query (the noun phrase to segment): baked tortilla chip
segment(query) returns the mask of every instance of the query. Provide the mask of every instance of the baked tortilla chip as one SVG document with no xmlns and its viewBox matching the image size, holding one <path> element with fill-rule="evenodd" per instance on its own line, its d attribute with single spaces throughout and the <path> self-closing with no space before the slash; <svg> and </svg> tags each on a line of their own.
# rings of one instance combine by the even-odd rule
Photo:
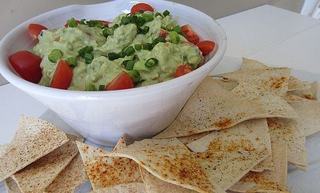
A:
<svg viewBox="0 0 320 193">
<path fill-rule="evenodd" d="M 8 192 L 9 193 L 22 193 L 19 188 L 15 181 L 10 177 L 5 180 L 5 185 Z"/>
<path fill-rule="evenodd" d="M 273 68 L 268 66 L 256 60 L 245 58 L 243 58 L 243 60 L 242 64 L 240 68 L 242 70 L 249 70 L 264 69 Z M 303 89 L 304 88 L 308 85 L 307 82 L 299 80 L 299 79 L 293 76 L 290 76 L 289 78 L 288 87 L 288 91 L 299 90 Z"/>
<path fill-rule="evenodd" d="M 24 116 L 20 118 L 18 129 L 15 136 L 12 142 L 8 145 L 7 149 L 0 158 L 0 181 L 4 180 L 15 173 L 38 159 L 46 155 L 62 145 L 68 141 L 66 134 L 57 128 L 52 124 L 46 121 L 35 118 L 27 117 Z"/>
<path fill-rule="evenodd" d="M 304 133 L 303 128 L 299 128 L 296 121 L 288 119 L 274 118 L 270 118 L 267 120 L 268 124 L 271 138 L 272 141 L 284 141 L 287 143 L 288 149 L 288 162 L 289 162 L 300 168 L 304 170 L 307 166 L 307 157 L 305 143 L 305 137 Z"/>
<path fill-rule="evenodd" d="M 80 185 L 84 183 L 87 179 L 84 169 L 84 168 L 80 154 L 77 154 L 77 155 L 70 163 L 55 179 L 45 190 L 46 193 L 74 193 L 76 188 Z"/>
<path fill-rule="evenodd" d="M 93 147 L 83 143 L 77 142 L 77 145 L 81 155 L 84 165 L 86 173 L 92 185 L 94 191 L 101 190 L 105 188 L 113 187 L 120 184 L 124 184 L 138 182 L 142 182 L 141 178 L 139 168 L 135 161 L 125 158 L 117 158 L 109 157 L 107 152 L 100 148 Z"/>
<path fill-rule="evenodd" d="M 317 98 L 319 88 L 319 84 L 316 82 L 312 82 L 314 83 L 307 83 L 304 88 L 301 88 L 301 89 L 288 92 L 288 94 L 293 95 L 299 96 L 303 98 L 305 98 L 311 100 L 317 100 L 318 96 Z"/>
<path fill-rule="evenodd" d="M 143 183 L 135 182 L 133 183 L 121 184 L 113 186 L 114 187 L 102 188 L 104 189 L 94 190 L 89 193 L 145 193 L 145 185 Z"/>
<path fill-rule="evenodd" d="M 298 114 L 299 115 L 297 119 L 295 119 L 298 123 L 297 127 L 303 129 L 304 131 L 305 136 L 309 136 L 314 134 L 320 131 L 320 102 L 311 100 L 299 100 L 301 101 L 295 100 L 297 101 L 291 101 L 289 102 L 290 104 L 295 110 Z"/>
<path fill-rule="evenodd" d="M 234 184 L 246 174 L 256 165 L 271 154 L 271 146 L 267 123 L 265 119 L 261 119 L 257 120 L 252 120 L 244 122 L 233 127 L 222 131 L 215 131 L 204 137 L 187 145 L 192 150 L 196 156 L 211 182 L 215 182 L 220 187 L 225 190 L 229 189 Z"/>
<path fill-rule="evenodd" d="M 154 176 L 144 169 L 143 168 L 139 168 L 141 169 L 141 175 L 145 185 L 145 189 L 146 193 L 166 193 L 170 192 L 179 193 L 197 193 L 196 191 L 184 188 L 180 186 L 166 182 Z"/>
<path fill-rule="evenodd" d="M 12 177 L 16 182 L 22 192 L 26 193 L 43 192 L 45 188 L 49 186 L 59 174 L 72 160 L 76 156 L 78 152 L 77 146 L 74 141 L 70 140 L 70 141 L 66 143 L 50 153 L 34 162 L 23 169 L 14 174 Z"/>
<path fill-rule="evenodd" d="M 183 187 L 187 189 L 194 190 L 200 193 L 217 192 L 223 192 L 209 181 L 207 176 L 195 158 L 185 145 L 175 138 L 170 139 L 146 139 L 141 141 L 137 141 L 123 149 L 111 153 L 110 156 L 122 157 L 126 157 L 134 160 L 143 168 L 159 179 L 167 182 L 173 184 Z"/>
<path fill-rule="evenodd" d="M 259 193 L 257 192 L 264 193 L 268 192 L 283 193 L 288 193 L 287 188 L 286 182 L 287 178 L 287 164 L 286 143 L 282 142 L 272 142 L 272 154 L 273 160 L 275 164 L 275 171 L 254 172 L 250 172 L 246 175 L 238 182 L 230 188 L 231 191 L 236 192 L 246 192 Z"/>
<path fill-rule="evenodd" d="M 269 155 L 267 158 L 262 161 L 251 170 L 251 171 L 256 172 L 263 172 L 265 170 L 272 170 L 270 171 L 274 170 L 274 164 L 272 160 L 272 155 Z"/>
<path fill-rule="evenodd" d="M 274 105 L 271 104 L 278 101 L 273 97 L 267 99 L 263 104 L 260 100 L 254 99 L 243 99 L 237 95 L 224 89 L 212 78 L 209 77 L 204 80 L 191 97 L 173 123 L 165 130 L 153 138 L 167 138 L 188 136 L 209 131 L 229 128 L 239 123 L 250 119 L 270 117 L 296 117 L 296 113 L 287 102 L 279 97 L 280 102 L 279 102 Z M 282 101 L 286 106 L 282 105 Z"/>
<path fill-rule="evenodd" d="M 283 96 L 287 93 L 288 89 L 289 80 L 290 74 L 290 69 L 288 68 L 278 68 L 273 67 L 273 68 L 259 69 L 245 70 L 241 69 L 237 71 L 232 72 L 219 75 L 217 76 L 227 79 L 236 81 L 240 84 L 246 84 L 250 85 L 260 92 L 267 93 L 265 92 L 270 93 L 279 96 Z"/>
</svg>

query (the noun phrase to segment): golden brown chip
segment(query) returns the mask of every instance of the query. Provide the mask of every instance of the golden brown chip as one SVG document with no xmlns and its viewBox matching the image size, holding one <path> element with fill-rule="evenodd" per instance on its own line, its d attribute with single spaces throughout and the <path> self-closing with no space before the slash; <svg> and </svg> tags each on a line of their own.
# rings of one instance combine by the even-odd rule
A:
<svg viewBox="0 0 320 193">
<path fill-rule="evenodd" d="M 296 117 L 296 113 L 288 103 L 283 99 L 279 97 L 277 98 L 273 96 L 263 99 L 255 97 L 252 99 L 244 99 L 233 93 L 224 89 L 212 78 L 208 77 L 201 84 L 188 101 L 185 106 L 176 119 L 168 128 L 153 138 L 161 138 L 182 137 L 214 130 L 226 129 L 231 127 L 246 120 L 258 118 L 271 117 L 284 117 L 291 118 Z"/>
<path fill-rule="evenodd" d="M 46 193 L 74 193 L 75 189 L 80 185 L 84 183 L 87 179 L 84 169 L 84 168 L 80 154 L 78 154 L 63 171 L 59 173 L 59 174 L 55 179 L 45 190 Z"/>
<path fill-rule="evenodd" d="M 268 119 L 268 123 L 271 139 L 273 141 L 284 141 L 287 143 L 288 147 L 288 161 L 293 164 L 299 168 L 304 169 L 307 167 L 307 159 L 305 143 L 305 137 L 304 133 L 303 128 L 299 128 L 296 121 L 287 119 L 275 118 L 270 118 Z"/>
<path fill-rule="evenodd" d="M 84 165 L 86 173 L 92 185 L 94 191 L 102 190 L 102 189 L 110 187 L 110 188 L 120 184 L 132 183 L 137 182 L 142 182 L 140 175 L 139 167 L 136 162 L 130 159 L 124 158 L 113 158 L 108 156 L 108 152 L 100 148 L 93 147 L 83 143 L 77 142 L 78 148 L 80 152 Z"/>
<path fill-rule="evenodd" d="M 275 171 L 254 172 L 250 172 L 244 176 L 241 180 L 231 187 L 230 190 L 236 192 L 246 192 L 259 193 L 257 192 L 264 193 L 268 192 L 287 193 L 287 186 L 286 188 L 287 172 L 287 160 L 286 147 L 286 143 L 282 142 L 272 142 L 272 156 L 274 160 L 275 166 Z"/>
<path fill-rule="evenodd" d="M 20 119 L 18 128 L 15 136 L 12 142 L 8 146 L 6 150 L 0 158 L 0 182 L 38 159 L 46 155 L 62 145 L 68 141 L 67 135 L 57 128 L 52 124 L 42 120 L 36 118 L 26 117 L 24 116 Z"/>
<path fill-rule="evenodd" d="M 232 128 L 220 131 L 215 131 L 204 137 L 187 145 L 195 154 L 201 165 L 212 183 L 216 183 L 220 187 L 226 190 L 238 181 L 256 165 L 271 154 L 271 150 L 270 137 L 266 120 L 264 118 L 259 120 L 252 120 L 244 122 L 233 127 Z"/>
<path fill-rule="evenodd" d="M 175 138 L 171 139 L 146 139 L 141 141 L 137 141 L 123 149 L 117 151 L 110 154 L 112 156 L 126 157 L 135 160 L 138 164 L 149 172 L 156 177 L 166 182 L 181 186 L 185 188 L 197 191 L 201 193 L 214 192 L 224 192 L 216 186 L 210 183 L 207 176 L 199 164 L 196 159 L 192 154 L 180 141 Z"/>
<path fill-rule="evenodd" d="M 29 165 L 23 169 L 19 171 L 12 176 L 18 185 L 22 192 L 27 193 L 40 192 L 44 192 L 45 188 L 49 186 L 59 174 L 72 160 L 76 156 L 78 152 L 77 146 L 74 141 L 70 141 L 43 157 Z"/>
<path fill-rule="evenodd" d="M 295 91 L 288 92 L 288 94 L 293 95 L 299 96 L 303 98 L 305 98 L 311 100 L 317 100 L 317 95 L 319 88 L 319 84 L 316 82 L 312 82 L 314 83 L 306 83 L 305 87 L 298 90 L 293 90 Z"/>
</svg>

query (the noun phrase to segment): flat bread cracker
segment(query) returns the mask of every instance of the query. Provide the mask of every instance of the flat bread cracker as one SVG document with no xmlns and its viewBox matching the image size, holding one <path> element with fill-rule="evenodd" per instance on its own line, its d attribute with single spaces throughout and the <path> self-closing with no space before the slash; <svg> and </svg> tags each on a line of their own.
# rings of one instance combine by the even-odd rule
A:
<svg viewBox="0 0 320 193">
<path fill-rule="evenodd" d="M 319 84 L 316 82 L 312 82 L 314 83 L 307 83 L 304 88 L 301 88 L 301 89 L 288 92 L 288 94 L 292 95 L 301 96 L 299 97 L 305 98 L 311 100 L 317 100 L 318 96 Z"/>
<path fill-rule="evenodd" d="M 80 154 L 78 153 L 76 156 L 65 169 L 61 172 L 59 174 L 51 184 L 45 189 L 45 193 L 74 193 L 76 188 L 80 185 L 84 183 L 87 179 L 84 169 L 84 168 Z"/>
<path fill-rule="evenodd" d="M 185 145 L 197 140 L 209 134 L 211 132 L 203 132 L 205 133 L 201 133 L 188 136 L 182 137 L 178 137 L 177 139 L 184 144 L 185 144 Z"/>
<path fill-rule="evenodd" d="M 124 157 L 135 160 L 140 166 L 156 177 L 163 181 L 183 187 L 187 189 L 194 190 L 200 193 L 215 192 L 225 192 L 210 183 L 205 173 L 193 155 L 180 141 L 175 138 L 171 139 L 146 139 L 141 141 L 137 141 L 130 145 L 116 152 L 112 152 L 110 156 Z"/>
<path fill-rule="evenodd" d="M 303 129 L 304 131 L 305 136 L 309 136 L 314 134 L 320 131 L 320 102 L 311 100 L 303 100 L 297 101 L 299 100 L 293 101 L 292 100 L 288 102 L 290 103 L 290 104 L 295 110 L 298 114 L 299 115 L 297 119 L 294 119 L 297 121 L 298 127 L 299 128 Z"/>
<path fill-rule="evenodd" d="M 272 160 L 272 155 L 269 155 L 267 158 L 262 161 L 251 170 L 251 171 L 256 172 L 263 172 L 264 170 L 268 170 L 273 171 L 274 169 L 274 164 Z"/>
<path fill-rule="evenodd" d="M 9 193 L 22 193 L 19 188 L 15 181 L 10 177 L 5 180 L 5 185 L 8 192 Z"/>
<path fill-rule="evenodd" d="M 69 140 L 65 133 L 60 130 L 50 123 L 46 121 L 35 118 L 23 116 L 20 119 L 18 128 L 15 136 L 12 142 L 9 144 L 7 149 L 0 158 L 0 181 L 4 180 L 15 173 L 38 159 L 46 155 L 67 142 Z"/>
<path fill-rule="evenodd" d="M 254 172 L 250 172 L 244 176 L 241 180 L 231 187 L 230 190 L 234 192 L 252 192 L 259 193 L 257 192 L 264 193 L 268 192 L 283 193 L 289 193 L 287 189 L 286 181 L 287 177 L 287 151 L 286 147 L 287 147 L 285 142 L 272 142 L 272 156 L 274 160 L 275 166 L 275 171 Z"/>
<path fill-rule="evenodd" d="M 184 188 L 180 186 L 166 182 L 154 176 L 144 169 L 140 167 L 141 171 L 141 175 L 145 185 L 145 189 L 146 193 L 166 193 L 170 192 L 179 193 L 197 193 L 196 191 Z"/>
<path fill-rule="evenodd" d="M 307 157 L 305 143 L 305 137 L 304 133 L 303 128 L 298 127 L 297 122 L 293 120 L 277 118 L 269 118 L 267 120 L 269 128 L 271 139 L 273 141 L 284 141 L 287 143 L 288 149 L 288 162 L 289 162 L 293 164 L 299 168 L 305 170 L 307 166 Z"/>
<path fill-rule="evenodd" d="M 90 181 L 94 191 L 103 190 L 101 189 L 110 188 L 116 186 L 116 185 L 129 183 L 142 182 L 140 174 L 139 167 L 136 162 L 130 159 L 124 158 L 117 158 L 109 157 L 107 152 L 100 148 L 93 147 L 83 143 L 77 142 L 77 145 L 81 155 L 84 165 L 86 173 Z"/>
<path fill-rule="evenodd" d="M 213 132 L 202 138 L 187 145 L 189 149 L 193 151 L 210 180 L 211 182 L 215 182 L 220 187 L 225 190 L 229 189 L 234 184 L 239 180 L 255 166 L 269 155 L 271 154 L 271 148 L 270 137 L 266 120 L 264 119 L 257 120 L 252 120 L 244 122 L 226 130 Z"/>
<path fill-rule="evenodd" d="M 70 141 L 66 143 L 50 153 L 29 165 L 23 169 L 14 174 L 12 177 L 16 182 L 22 192 L 26 193 L 43 192 L 45 188 L 49 186 L 59 174 L 72 160 L 76 156 L 78 152 L 77 146 L 74 141 L 70 140 Z"/>
<path fill-rule="evenodd" d="M 209 77 L 204 80 L 191 97 L 173 123 L 165 130 L 153 138 L 167 138 L 188 136 L 209 131 L 226 129 L 231 127 L 246 120 L 258 118 L 271 117 L 287 117 L 289 118 L 296 117 L 296 113 L 288 103 L 279 97 L 278 98 L 270 97 L 265 100 L 255 97 L 252 99 L 244 99 L 233 93 L 224 89 L 212 78 Z"/>
<path fill-rule="evenodd" d="M 243 61 L 240 68 L 242 70 L 255 70 L 260 69 L 265 70 L 273 67 L 269 67 L 263 63 L 256 60 L 245 58 L 243 58 Z M 297 78 L 293 76 L 290 76 L 288 82 L 288 91 L 299 90 L 305 88 L 305 86 L 308 84 L 304 81 L 302 81 Z"/>
<path fill-rule="evenodd" d="M 97 190 L 94 190 L 89 193 L 144 193 L 145 191 L 145 185 L 143 183 L 139 182 L 135 182 L 133 183 L 121 184 L 110 187 Z"/>
</svg>

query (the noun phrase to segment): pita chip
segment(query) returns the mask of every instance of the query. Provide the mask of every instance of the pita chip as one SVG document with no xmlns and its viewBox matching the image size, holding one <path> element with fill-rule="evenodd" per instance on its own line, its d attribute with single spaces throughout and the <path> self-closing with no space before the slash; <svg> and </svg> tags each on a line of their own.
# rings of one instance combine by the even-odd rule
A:
<svg viewBox="0 0 320 193">
<path fill-rule="evenodd" d="M 260 119 L 256 120 L 252 120 L 241 123 L 229 129 L 219 131 L 215 131 L 204 137 L 187 145 L 194 153 L 208 176 L 211 182 L 216 182 L 217 185 L 225 190 L 229 189 L 234 184 L 238 181 L 256 165 L 270 155 L 271 146 L 267 123 L 265 119 Z"/>
<path fill-rule="evenodd" d="M 182 137 L 214 130 L 219 130 L 229 128 L 243 121 L 251 119 L 269 117 L 296 117 L 296 113 L 288 103 L 279 97 L 275 99 L 274 97 L 267 98 L 268 100 L 258 100 L 254 98 L 252 99 L 244 99 L 233 93 L 224 89 L 212 78 L 209 77 L 204 80 L 191 97 L 173 123 L 165 130 L 156 136 L 154 138 L 163 138 Z M 274 102 L 279 102 L 275 104 Z M 264 101 L 264 103 L 260 102 Z"/>
<path fill-rule="evenodd" d="M 18 128 L 15 136 L 12 142 L 8 146 L 6 150 L 0 158 L 0 182 L 38 159 L 46 155 L 67 142 L 69 140 L 64 132 L 63 132 L 50 123 L 36 118 L 26 117 L 24 116 L 20 119 Z"/>
<path fill-rule="evenodd" d="M 309 136 L 314 134 L 320 131 L 320 102 L 312 100 L 299 100 L 301 101 L 295 100 L 297 101 L 291 101 L 289 102 L 290 104 L 295 110 L 298 114 L 299 115 L 297 119 L 295 119 L 297 122 L 297 127 L 303 129 L 304 131 L 305 136 Z"/>
<path fill-rule="evenodd" d="M 177 139 L 184 144 L 185 144 L 185 145 L 197 140 L 209 134 L 211 132 L 203 132 L 205 133 L 201 133 L 188 136 L 182 137 L 178 137 Z"/>
<path fill-rule="evenodd" d="M 265 170 L 274 170 L 274 164 L 272 160 L 272 155 L 269 155 L 267 158 L 262 161 L 251 170 L 251 171 L 256 172 L 263 172 Z"/>
<path fill-rule="evenodd" d="M 268 67 L 268 66 L 256 60 L 245 58 L 243 58 L 243 60 L 242 64 L 240 68 L 242 70 L 255 70 L 260 69 L 265 70 L 273 67 Z M 302 81 L 297 78 L 293 76 L 290 76 L 288 82 L 288 91 L 299 90 L 305 88 L 306 84 L 307 86 L 306 82 Z"/>
<path fill-rule="evenodd" d="M 179 193 L 197 193 L 196 191 L 184 188 L 180 186 L 166 182 L 154 176 L 144 169 L 143 168 L 139 168 L 141 169 L 141 175 L 145 185 L 145 189 L 146 193 L 166 193 L 170 192 Z"/>
<path fill-rule="evenodd" d="M 5 185 L 8 192 L 9 193 L 22 193 L 19 188 L 15 181 L 10 177 L 5 180 Z"/>
<path fill-rule="evenodd" d="M 110 187 L 105 188 L 91 191 L 91 193 L 145 193 L 145 185 L 143 183 L 139 182 L 132 182 L 134 183 L 121 184 Z"/>
<path fill-rule="evenodd" d="M 289 193 L 287 189 L 287 164 L 286 143 L 284 142 L 272 142 L 272 154 L 273 160 L 275 164 L 275 171 L 254 172 L 250 172 L 244 176 L 241 180 L 231 187 L 230 190 L 234 192 L 241 192 L 264 193 L 272 193 L 270 192 L 279 193 Z"/>
<path fill-rule="evenodd" d="M 270 118 L 267 120 L 268 124 L 271 138 L 272 141 L 284 141 L 286 142 L 288 147 L 287 148 L 288 162 L 289 162 L 293 164 L 299 168 L 304 170 L 307 166 L 307 157 L 305 143 L 305 137 L 304 133 L 303 128 L 299 128 L 296 121 L 288 119 L 274 118 Z"/>
<path fill-rule="evenodd" d="M 136 162 L 130 159 L 124 158 L 117 158 L 109 157 L 107 152 L 100 148 L 93 147 L 83 143 L 77 142 L 77 145 L 81 155 L 84 165 L 86 173 L 92 185 L 94 191 L 102 190 L 106 188 L 111 189 L 116 186 L 122 184 L 134 183 L 138 182 L 142 182 L 140 174 L 139 167 Z M 125 186 L 121 186 L 122 188 Z"/>
<path fill-rule="evenodd" d="M 87 179 L 84 169 L 84 168 L 80 154 L 77 154 L 77 155 L 70 163 L 55 179 L 45 190 L 46 193 L 73 193 L 78 186 L 84 183 Z"/>
<path fill-rule="evenodd" d="M 66 143 L 50 153 L 29 165 L 23 169 L 14 174 L 12 177 L 16 182 L 22 192 L 27 193 L 44 192 L 45 188 L 49 186 L 59 174 L 72 160 L 76 156 L 78 152 L 77 146 L 74 141 L 70 140 L 70 141 Z"/>
<path fill-rule="evenodd" d="M 169 139 L 146 139 L 141 141 L 137 141 L 130 145 L 116 152 L 112 152 L 110 156 L 126 157 L 135 160 L 142 168 L 146 170 L 154 176 L 166 182 L 180 186 L 187 189 L 194 190 L 200 193 L 217 192 L 224 192 L 209 181 L 207 176 L 195 158 L 185 145 L 175 138 Z"/>
<path fill-rule="evenodd" d="M 298 90 L 290 91 L 288 94 L 299 96 L 303 98 L 305 98 L 311 100 L 317 100 L 318 97 L 317 96 L 319 88 L 319 84 L 316 82 L 312 82 L 314 83 L 307 83 L 304 88 L 302 88 Z"/>
</svg>

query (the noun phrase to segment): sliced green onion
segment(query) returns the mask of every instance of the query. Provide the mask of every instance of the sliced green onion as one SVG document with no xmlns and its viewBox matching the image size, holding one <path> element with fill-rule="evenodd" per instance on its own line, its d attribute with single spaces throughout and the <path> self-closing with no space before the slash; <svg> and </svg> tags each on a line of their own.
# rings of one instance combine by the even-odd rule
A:
<svg viewBox="0 0 320 193">
<path fill-rule="evenodd" d="M 138 51 L 142 49 L 142 45 L 140 44 L 136 44 L 135 43 L 134 48 Z"/>
<path fill-rule="evenodd" d="M 90 83 L 90 85 L 89 83 L 86 87 L 86 91 L 97 91 L 96 87 L 95 86 L 95 85 Z"/>
<path fill-rule="evenodd" d="M 174 31 L 178 33 L 178 34 L 182 34 L 181 29 L 182 28 L 178 25 L 174 27 L 173 30 Z"/>
<path fill-rule="evenodd" d="M 153 45 L 153 47 L 159 43 L 160 42 L 165 42 L 165 39 L 163 37 L 159 37 L 155 39 L 154 39 L 152 43 Z"/>
<path fill-rule="evenodd" d="M 121 18 L 121 23 L 119 24 L 124 25 L 131 23 L 131 16 L 125 16 Z"/>
<path fill-rule="evenodd" d="M 146 43 L 142 45 L 142 48 L 145 50 L 152 50 L 153 48 L 153 44 L 151 43 Z"/>
<path fill-rule="evenodd" d="M 60 59 L 62 58 L 63 54 L 63 52 L 61 50 L 57 49 L 53 49 L 48 56 L 49 61 L 53 63 L 55 63 Z"/>
<path fill-rule="evenodd" d="M 170 13 L 168 10 L 167 11 L 166 9 L 163 13 L 164 18 L 165 17 L 171 14 Z"/>
<path fill-rule="evenodd" d="M 180 37 L 178 33 L 174 31 L 173 31 L 169 32 L 170 43 L 171 42 L 175 44 L 178 44 L 180 41 Z"/>
<path fill-rule="evenodd" d="M 119 27 L 119 24 L 114 24 L 112 27 L 114 30 Z"/>
<path fill-rule="evenodd" d="M 149 22 L 154 20 L 154 18 L 153 14 L 145 13 L 143 13 L 142 16 L 145 21 L 145 22 Z"/>
<path fill-rule="evenodd" d="M 124 66 L 126 70 L 132 70 L 134 66 L 135 62 L 134 60 L 125 60 L 125 62 L 124 60 L 122 64 L 124 65 Z"/>
<path fill-rule="evenodd" d="M 146 22 L 146 21 L 143 17 L 133 16 L 132 21 L 132 23 L 134 23 L 139 27 L 143 26 Z"/>
<path fill-rule="evenodd" d="M 141 77 L 139 72 L 136 70 L 131 70 L 127 72 L 132 78 L 135 83 L 137 83 L 141 81 Z"/>
<path fill-rule="evenodd" d="M 67 26 L 69 27 L 73 27 L 71 28 L 76 27 L 78 26 L 77 20 L 76 22 L 75 18 L 72 18 L 67 21 Z"/>
<path fill-rule="evenodd" d="M 121 55 L 126 56 L 130 56 L 134 54 L 135 52 L 135 48 L 134 50 L 133 46 L 130 46 L 126 48 L 122 51 L 123 54 Z"/>
<path fill-rule="evenodd" d="M 84 24 L 85 26 L 86 22 L 86 19 L 81 19 L 80 22 L 80 24 Z"/>
<path fill-rule="evenodd" d="M 116 60 L 116 59 L 120 58 L 120 54 L 112 52 L 110 53 L 108 53 L 108 59 L 112 61 L 112 60 Z"/>
<path fill-rule="evenodd" d="M 149 68 L 151 68 L 157 65 L 159 61 L 155 58 L 151 58 L 149 59 L 145 62 L 145 66 Z"/>
<path fill-rule="evenodd" d="M 150 28 L 147 26 L 145 26 L 141 28 L 138 28 L 138 34 L 147 34 L 148 33 Z"/>
<path fill-rule="evenodd" d="M 113 35 L 114 31 L 114 29 L 112 28 L 105 28 L 105 30 L 104 28 L 102 32 L 105 37 L 108 37 L 109 35 Z"/>
<path fill-rule="evenodd" d="M 99 90 L 100 91 L 104 91 L 105 89 L 105 85 L 99 85 L 98 91 Z"/>
<path fill-rule="evenodd" d="M 70 57 L 66 59 L 66 61 L 71 67 L 75 67 L 77 64 L 77 58 L 75 57 Z"/>
<path fill-rule="evenodd" d="M 86 46 L 82 48 L 78 51 L 78 54 L 82 57 L 84 57 L 85 53 L 89 53 L 93 52 L 93 47 L 91 46 Z"/>
<path fill-rule="evenodd" d="M 94 57 L 93 53 L 85 53 L 83 57 L 85 59 L 85 63 L 88 64 L 90 64 L 94 58 Z"/>
</svg>

